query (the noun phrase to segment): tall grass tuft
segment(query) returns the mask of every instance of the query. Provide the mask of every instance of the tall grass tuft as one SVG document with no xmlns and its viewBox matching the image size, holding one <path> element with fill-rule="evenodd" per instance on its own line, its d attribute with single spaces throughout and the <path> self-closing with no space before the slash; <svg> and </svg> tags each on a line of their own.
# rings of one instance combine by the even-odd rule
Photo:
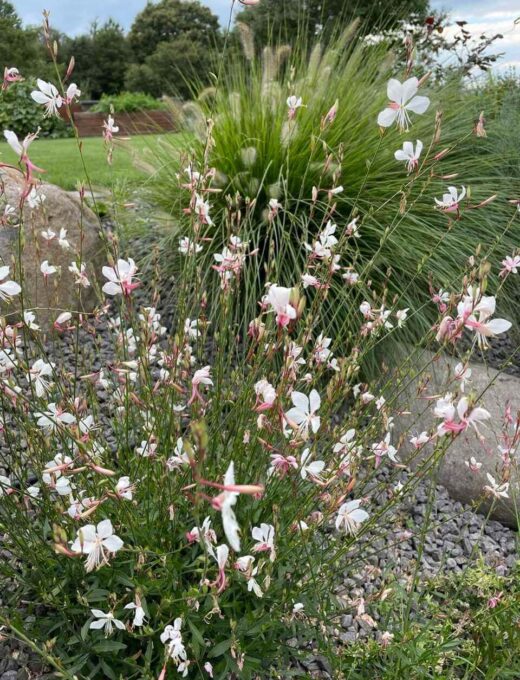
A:
<svg viewBox="0 0 520 680">
<path fill-rule="evenodd" d="M 256 60 L 249 49 L 224 64 L 219 84 L 185 106 L 193 131 L 204 134 L 198 142 L 188 141 L 196 165 L 204 156 L 216 171 L 213 187 L 221 191 L 212 197 L 213 220 L 218 226 L 239 194 L 250 219 L 248 234 L 260 250 L 258 264 L 245 275 L 246 299 L 254 302 L 266 281 L 270 258 L 276 257 L 278 279 L 285 283 L 301 276 L 305 261 L 299 248 L 301 241 L 311 242 L 326 219 L 333 218 L 341 230 L 356 216 L 363 237 L 350 249 L 349 262 L 379 285 L 387 283 L 389 298 L 397 294 L 405 306 L 420 306 L 409 329 L 410 339 L 416 338 L 430 326 L 432 318 L 421 305 L 427 298 L 429 286 L 446 287 L 453 281 L 463 262 L 480 246 L 495 264 L 519 242 L 517 225 L 501 237 L 501 246 L 495 247 L 500 228 L 510 208 L 505 200 L 515 195 L 517 177 L 510 166 L 516 156 L 510 128 L 500 124 L 498 110 L 486 110 L 487 137 L 478 137 L 473 133 L 483 99 L 455 76 L 442 85 L 425 85 L 420 89 L 432 99 L 427 114 L 415 117 L 411 131 L 378 130 L 376 119 L 386 103 L 386 83 L 394 73 L 394 57 L 385 43 L 376 44 L 358 36 L 355 22 L 326 50 L 318 42 L 308 55 L 305 49 L 290 52 L 287 46 L 267 47 Z M 184 171 L 185 163 L 166 141 L 154 150 L 155 170 L 148 183 L 154 203 L 174 217 L 161 232 L 164 264 L 175 269 L 176 244 L 183 227 L 178 215 L 181 198 L 176 177 Z M 370 294 L 369 288 L 336 285 L 330 298 L 335 330 L 347 338 L 352 329 L 348 312 Z M 435 209 L 434 197 L 441 197 L 448 184 L 465 185 L 469 194 L 460 219 L 451 220 Z M 425 146 L 418 171 L 407 178 L 404 165 L 396 161 L 393 154 L 406 141 L 422 140 Z M 227 238 L 226 228 L 209 227 L 205 234 L 219 250 Z M 287 98 L 293 94 L 303 101 L 294 120 L 288 120 Z M 282 206 L 275 220 L 269 221 L 269 200 L 276 199 Z M 206 121 L 211 119 L 211 145 L 205 148 Z M 341 185 L 344 189 L 329 202 L 326 191 Z M 494 201 L 482 209 L 467 209 L 494 195 Z M 335 121 L 324 122 L 325 115 L 337 103 Z M 318 189 L 317 199 L 311 202 L 313 186 Z M 409 74 L 396 74 L 403 81 Z M 442 150 L 442 160 L 434 160 Z"/>
</svg>

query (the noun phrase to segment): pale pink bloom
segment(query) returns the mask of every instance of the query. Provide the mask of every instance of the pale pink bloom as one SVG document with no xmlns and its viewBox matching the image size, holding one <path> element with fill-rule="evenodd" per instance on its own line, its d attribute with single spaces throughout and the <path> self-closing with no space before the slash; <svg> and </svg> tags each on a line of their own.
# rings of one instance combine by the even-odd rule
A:
<svg viewBox="0 0 520 680">
<path fill-rule="evenodd" d="M 208 224 L 209 226 L 213 226 L 213 223 L 211 219 L 209 214 L 210 208 L 209 202 L 205 201 L 199 194 L 195 194 L 195 204 L 194 209 L 199 219 L 202 224 Z"/>
<path fill-rule="evenodd" d="M 186 318 L 184 324 L 184 334 L 188 336 L 189 338 L 194 339 L 198 338 L 200 336 L 200 332 L 198 329 L 198 320 L 191 320 L 190 318 Z"/>
<path fill-rule="evenodd" d="M 305 244 L 306 249 L 311 252 L 314 257 L 321 259 L 327 259 L 331 258 L 333 248 L 337 245 L 338 241 L 334 235 L 338 226 L 329 220 L 326 225 L 318 235 L 318 239 L 312 244 L 314 245 Z"/>
<path fill-rule="evenodd" d="M 465 460 L 465 465 L 473 472 L 478 472 L 482 466 L 482 463 L 476 461 L 475 457 L 471 457 L 470 460 Z"/>
<path fill-rule="evenodd" d="M 175 455 L 169 458 L 166 463 L 169 470 L 172 471 L 180 468 L 183 466 L 190 464 L 190 458 L 184 449 L 183 440 L 179 437 L 177 440 L 175 449 L 174 451 Z"/>
<path fill-rule="evenodd" d="M 193 241 L 188 237 L 184 237 L 179 240 L 179 246 L 178 250 L 181 254 L 188 255 L 194 255 L 202 251 L 202 246 Z"/>
<path fill-rule="evenodd" d="M 211 521 L 210 517 L 206 517 L 203 522 L 200 528 L 195 526 L 190 532 L 187 532 L 186 537 L 189 544 L 196 542 L 200 543 L 201 539 L 203 540 L 207 548 L 208 552 L 213 553 L 213 546 L 217 541 L 216 533 L 211 527 Z"/>
<path fill-rule="evenodd" d="M 349 534 L 354 534 L 358 531 L 360 524 L 369 518 L 369 514 L 364 510 L 360 508 L 361 502 L 360 500 L 353 500 L 345 503 L 340 506 L 335 522 L 335 526 L 338 531 L 342 529 Z"/>
<path fill-rule="evenodd" d="M 470 291 L 458 305 L 457 308 L 460 324 L 476 332 L 478 342 L 480 347 L 484 348 L 488 347 L 488 343 L 487 338 L 494 337 L 510 329 L 512 324 L 508 321 L 504 319 L 489 319 L 495 313 L 496 301 L 495 296 L 482 296 L 476 305 L 475 300 L 479 298 L 480 292 L 478 289 L 475 291 Z"/>
<path fill-rule="evenodd" d="M 369 392 L 363 392 L 360 397 L 360 399 L 364 405 L 366 405 L 375 399 L 375 396 L 373 395 Z"/>
<path fill-rule="evenodd" d="M 390 101 L 387 107 L 383 111 L 379 113 L 377 121 L 379 126 L 384 127 L 390 127 L 395 121 L 401 130 L 407 130 L 410 121 L 409 112 L 413 112 L 419 114 L 423 114 L 429 106 L 430 100 L 424 96 L 416 96 L 419 85 L 419 81 L 415 76 L 407 80 L 403 83 L 393 78 L 389 80 L 387 88 L 387 96 Z"/>
<path fill-rule="evenodd" d="M 182 619 L 179 617 L 174 620 L 174 625 L 167 625 L 160 637 L 161 642 L 165 645 L 168 658 L 171 658 L 177 666 L 179 671 L 181 664 L 187 660 L 187 654 L 183 642 L 181 631 L 182 623 Z"/>
<path fill-rule="evenodd" d="M 81 91 L 75 83 L 71 83 L 68 87 L 66 91 L 65 102 L 67 104 L 71 104 L 75 99 L 79 99 L 81 95 Z"/>
<path fill-rule="evenodd" d="M 459 194 L 457 188 L 453 186 L 448 186 L 448 192 L 443 194 L 442 199 L 434 199 L 438 208 L 444 212 L 458 212 L 460 203 L 466 197 L 466 189 L 463 185 Z"/>
<path fill-rule="evenodd" d="M 133 628 L 142 626 L 146 617 L 146 614 L 141 604 L 141 600 L 137 594 L 135 601 L 127 604 L 124 608 L 130 610 L 134 611 L 134 618 L 132 624 Z"/>
<path fill-rule="evenodd" d="M 71 550 L 88 556 L 85 565 L 86 572 L 90 572 L 108 563 L 108 558 L 110 554 L 114 554 L 123 547 L 123 541 L 113 533 L 112 522 L 108 519 L 100 521 L 97 525 L 87 525 L 78 530 L 77 537 L 75 541 L 71 544 Z"/>
<path fill-rule="evenodd" d="M 265 379 L 262 379 L 256 383 L 254 387 L 257 398 L 255 408 L 256 412 L 260 412 L 271 409 L 276 399 L 276 391 L 272 385 Z"/>
<path fill-rule="evenodd" d="M 62 249 L 66 250 L 70 249 L 70 244 L 66 237 L 67 235 L 67 230 L 63 228 L 61 228 L 59 233 L 58 240 L 58 244 Z"/>
<path fill-rule="evenodd" d="M 76 422 L 76 418 L 71 414 L 64 411 L 54 403 L 49 403 L 47 407 L 48 410 L 42 413 L 37 413 L 38 419 L 37 423 L 46 433 L 55 433 L 60 426 L 67 426 Z"/>
<path fill-rule="evenodd" d="M 500 276 L 504 277 L 511 273 L 516 274 L 518 273 L 518 268 L 520 268 L 520 255 L 516 255 L 514 256 L 507 256 L 501 263 L 503 267 L 499 274 Z"/>
<path fill-rule="evenodd" d="M 113 296 L 120 294 L 127 296 L 131 294 L 134 289 L 138 287 L 139 283 L 131 282 L 137 271 L 137 266 L 133 259 L 129 258 L 128 260 L 118 259 L 116 267 L 103 266 L 102 270 L 103 276 L 109 280 L 104 285 L 102 290 L 105 294 Z"/>
<path fill-rule="evenodd" d="M 63 99 L 54 85 L 37 78 L 37 84 L 39 89 L 31 92 L 31 97 L 36 103 L 44 105 L 45 109 L 45 116 L 50 117 L 48 116 L 58 115 L 58 109 L 63 105 Z"/>
<path fill-rule="evenodd" d="M 289 119 L 293 119 L 295 116 L 298 108 L 302 107 L 302 98 L 292 95 L 287 98 L 288 115 Z"/>
<path fill-rule="evenodd" d="M 316 288 L 320 287 L 320 283 L 316 277 L 310 274 L 306 273 L 304 273 L 301 277 L 304 288 L 312 287 L 316 287 Z"/>
<path fill-rule="evenodd" d="M 19 161 L 26 166 L 27 174 L 27 179 L 30 180 L 32 176 L 33 171 L 40 172 L 44 172 L 31 162 L 28 156 L 28 149 L 31 143 L 36 139 L 38 132 L 26 135 L 26 136 L 22 142 L 19 141 L 17 135 L 12 131 L 8 130 L 4 130 L 4 136 L 10 147 L 19 156 Z"/>
<path fill-rule="evenodd" d="M 28 378 L 35 390 L 37 398 L 45 396 L 50 389 L 51 385 L 50 379 L 53 373 L 53 364 L 47 363 L 42 359 L 38 359 L 33 364 L 28 373 Z"/>
<path fill-rule="evenodd" d="M 192 403 L 196 400 L 203 404 L 205 403 L 203 398 L 198 388 L 200 384 L 201 385 L 213 386 L 213 382 L 211 378 L 211 367 L 208 365 L 199 370 L 195 371 L 194 375 L 192 379 L 192 393 L 188 404 Z"/>
<path fill-rule="evenodd" d="M 43 273 L 44 279 L 45 279 L 57 272 L 57 267 L 49 264 L 48 260 L 45 260 L 41 263 L 40 268 L 42 275 Z"/>
<path fill-rule="evenodd" d="M 208 674 L 210 678 L 213 678 L 213 668 L 211 663 L 210 662 L 206 662 L 204 665 L 204 669 Z M 260 0 L 253 0 L 253 4 L 258 4 L 256 3 Z"/>
<path fill-rule="evenodd" d="M 112 142 L 113 135 L 119 133 L 119 127 L 115 125 L 115 121 L 112 115 L 109 115 L 107 120 L 103 122 L 103 136 L 106 143 Z"/>
<path fill-rule="evenodd" d="M 252 530 L 252 537 L 257 543 L 252 547 L 253 552 L 270 552 L 270 561 L 273 562 L 276 556 L 274 543 L 275 531 L 274 526 L 265 523 L 261 523 L 260 527 L 254 527 Z"/>
<path fill-rule="evenodd" d="M 503 594 L 503 592 L 499 592 L 498 594 L 489 598 L 487 604 L 489 608 L 495 608 L 499 603 L 502 598 Z"/>
<path fill-rule="evenodd" d="M 447 309 L 447 304 L 450 298 L 450 294 L 444 290 L 440 289 L 437 293 L 433 293 L 432 297 L 432 301 L 437 304 L 441 313 L 444 313 Z"/>
<path fill-rule="evenodd" d="M 382 633 L 381 638 L 381 644 L 383 648 L 385 648 L 391 643 L 394 638 L 394 634 L 388 631 L 386 631 Z"/>
<path fill-rule="evenodd" d="M 375 402 L 375 403 L 377 410 L 381 410 L 381 409 L 384 405 L 386 402 L 385 398 L 382 396 L 380 396 Z"/>
<path fill-rule="evenodd" d="M 218 568 L 218 575 L 216 581 L 210 585 L 217 587 L 217 592 L 220 593 L 227 587 L 227 578 L 225 573 L 225 569 L 229 556 L 229 548 L 225 543 L 216 548 L 212 555 L 217 562 Z"/>
<path fill-rule="evenodd" d="M 282 207 L 282 204 L 275 198 L 270 198 L 268 205 L 268 217 L 269 221 L 273 221 Z"/>
<path fill-rule="evenodd" d="M 460 382 L 460 389 L 463 393 L 465 390 L 466 383 L 470 382 L 470 378 L 472 373 L 472 369 L 467 365 L 465 365 L 459 362 L 454 369 L 454 378 Z"/>
<path fill-rule="evenodd" d="M 35 323 L 36 319 L 36 316 L 34 312 L 30 311 L 24 311 L 24 322 L 29 329 L 32 330 L 40 330 L 40 329 L 39 325 Z"/>
<path fill-rule="evenodd" d="M 301 455 L 300 468 L 300 475 L 305 481 L 308 477 L 312 480 L 319 479 L 320 475 L 325 467 L 325 462 L 320 460 L 314 461 L 308 460 L 311 456 L 310 448 L 305 448 Z"/>
<path fill-rule="evenodd" d="M 68 456 L 58 453 L 53 459 L 47 462 L 42 474 L 42 482 L 54 490 L 60 495 L 69 495 L 71 492 L 70 480 L 64 474 L 62 477 L 62 473 L 73 467 L 73 460 Z"/>
<path fill-rule="evenodd" d="M 353 271 L 346 271 L 342 276 L 345 280 L 347 284 L 352 285 L 354 285 L 358 283 L 359 279 L 359 274 Z"/>
<path fill-rule="evenodd" d="M 395 314 L 398 323 L 397 324 L 397 325 L 400 329 L 404 324 L 407 318 L 407 313 L 408 315 L 409 308 L 403 308 L 405 309 L 398 310 Z"/>
<path fill-rule="evenodd" d="M 494 477 L 488 473 L 486 474 L 489 484 L 489 485 L 484 486 L 484 490 L 498 499 L 501 498 L 509 498 L 508 493 L 509 487 L 509 483 L 497 483 Z"/>
<path fill-rule="evenodd" d="M 363 301 L 360 305 L 359 309 L 365 319 L 370 319 L 374 318 L 374 313 L 370 304 L 368 301 Z"/>
<path fill-rule="evenodd" d="M 279 327 L 284 327 L 288 325 L 290 321 L 296 318 L 296 309 L 290 304 L 291 288 L 287 288 L 272 284 L 269 289 L 267 299 L 273 310 L 276 314 L 276 322 Z"/>
<path fill-rule="evenodd" d="M 375 454 L 376 468 L 380 463 L 382 457 L 386 455 L 392 462 L 396 463 L 398 462 L 396 457 L 397 449 L 390 443 L 391 435 L 392 433 L 388 432 L 383 440 L 378 443 L 372 444 L 372 450 Z"/>
<path fill-rule="evenodd" d="M 34 185 L 27 196 L 27 202 L 30 208 L 34 209 L 42 205 L 46 199 L 46 195 L 42 193 L 37 191 Z"/>
<path fill-rule="evenodd" d="M 72 262 L 67 269 L 71 272 L 75 278 L 75 284 L 86 288 L 90 286 L 90 282 L 85 272 L 86 268 L 86 264 L 82 263 L 79 269 L 76 262 Z"/>
<path fill-rule="evenodd" d="M 112 612 L 105 613 L 101 610 L 95 609 L 91 609 L 91 614 L 97 618 L 89 624 L 89 629 L 95 630 L 104 629 L 105 637 L 110 636 L 114 630 L 114 625 L 117 629 L 124 630 L 125 626 L 123 622 L 115 618 Z"/>
<path fill-rule="evenodd" d="M 239 526 L 233 508 L 236 503 L 239 493 L 235 491 L 225 491 L 213 500 L 213 504 L 221 513 L 224 532 L 230 545 L 236 552 L 240 551 L 240 547 Z M 234 467 L 234 463 L 230 462 L 224 478 L 224 485 L 227 487 L 235 487 Z"/>
<path fill-rule="evenodd" d="M 410 443 L 417 449 L 421 448 L 422 446 L 430 441 L 430 437 L 426 431 L 422 431 L 419 435 L 413 436 L 410 439 Z"/>
<path fill-rule="evenodd" d="M 5 67 L 4 70 L 3 82 L 2 86 L 2 90 L 6 91 L 11 83 L 23 81 L 24 79 L 20 74 L 19 70 L 15 67 Z"/>
<path fill-rule="evenodd" d="M 11 298 L 21 293 L 21 288 L 19 284 L 14 281 L 8 280 L 4 280 L 9 276 L 10 268 L 7 264 L 3 266 L 0 266 L 0 299 L 6 301 L 7 301 Z"/>
<path fill-rule="evenodd" d="M 72 316 L 73 315 L 69 312 L 62 312 L 56 319 L 53 325 L 56 329 L 60 330 L 62 329 L 64 324 L 71 320 Z"/>
<path fill-rule="evenodd" d="M 288 456 L 284 456 L 278 453 L 274 453 L 276 454 L 271 454 L 271 463 L 270 474 L 275 471 L 282 477 L 286 475 L 290 470 L 291 468 L 298 469 L 298 463 L 295 457 L 290 455 Z"/>
<path fill-rule="evenodd" d="M 478 432 L 478 426 L 481 422 L 490 418 L 490 413 L 482 407 L 475 407 L 469 410 L 469 402 L 467 397 L 462 397 L 459 401 L 456 408 L 453 403 L 451 394 L 447 394 L 444 398 L 439 399 L 436 404 L 434 411 L 435 416 L 443 418 L 444 422 L 439 425 L 437 429 L 437 435 L 442 436 L 448 433 L 452 433 L 457 434 L 464 431 L 471 425 Z M 455 419 L 458 415 L 458 420 Z"/>
<path fill-rule="evenodd" d="M 115 488 L 116 493 L 118 497 L 124 499 L 128 500 L 132 500 L 135 486 L 130 482 L 130 478 L 127 476 L 122 476 L 118 481 Z"/>
<path fill-rule="evenodd" d="M 335 102 L 324 117 L 322 123 L 323 125 L 328 124 L 332 124 L 336 118 L 339 104 L 339 100 L 338 102 L 337 98 Z"/>
<path fill-rule="evenodd" d="M 158 445 L 155 441 L 149 440 L 142 440 L 140 446 L 136 447 L 135 451 L 136 451 L 137 455 L 147 458 L 153 458 L 156 456 Z"/>
<path fill-rule="evenodd" d="M 44 230 L 41 231 L 41 235 L 44 239 L 48 241 L 52 241 L 56 236 L 57 234 L 49 227 L 48 229 Z"/>
<path fill-rule="evenodd" d="M 314 434 L 319 430 L 321 419 L 316 414 L 321 405 L 321 399 L 319 394 L 314 388 L 308 396 L 300 392 L 294 390 L 291 394 L 291 398 L 294 405 L 284 416 L 291 427 L 296 427 L 299 433 L 306 439 L 309 433 L 309 427 Z"/>
<path fill-rule="evenodd" d="M 394 153 L 396 160 L 406 162 L 408 173 L 410 173 L 418 167 L 419 158 L 423 148 L 423 142 L 417 139 L 415 150 L 412 142 L 406 141 L 403 144 L 403 148 Z"/>
</svg>

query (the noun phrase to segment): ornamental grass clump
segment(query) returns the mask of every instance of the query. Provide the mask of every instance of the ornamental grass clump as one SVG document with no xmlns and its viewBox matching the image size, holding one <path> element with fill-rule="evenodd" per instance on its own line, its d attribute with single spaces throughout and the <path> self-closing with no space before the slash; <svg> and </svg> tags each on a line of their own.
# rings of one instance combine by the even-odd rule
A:
<svg viewBox="0 0 520 680">
<path fill-rule="evenodd" d="M 424 291 L 436 320 L 422 340 L 440 353 L 448 348 L 461 355 L 461 369 L 447 377 L 443 394 L 427 394 L 427 366 L 421 366 L 421 347 L 410 349 L 414 375 L 424 375 L 425 407 L 434 409 L 437 426 L 417 434 L 400 397 L 410 376 L 406 366 L 381 366 L 377 378 L 368 383 L 359 376 L 364 357 L 388 336 L 400 334 L 419 309 L 391 294 L 388 281 L 379 286 L 353 255 L 366 237 L 364 220 L 336 223 L 337 177 L 301 195 L 306 224 L 320 223 L 315 232 L 290 244 L 303 268 L 290 270 L 277 246 L 280 225 L 303 220 L 278 199 L 267 207 L 267 242 L 255 237 L 256 204 L 244 196 L 230 198 L 225 211 L 212 210 L 220 195 L 212 184 L 216 173 L 207 156 L 204 161 L 191 157 L 177 180 L 186 220 L 176 246 L 182 265 L 175 277 L 175 306 L 167 308 L 168 326 L 158 310 L 164 304 L 150 274 L 139 269 L 143 253 L 122 250 L 117 234 L 106 234 L 106 264 L 100 272 L 82 258 L 81 244 L 47 232 L 41 286 L 59 284 L 60 273 L 53 264 L 53 249 L 68 248 L 78 289 L 95 287 L 100 303 L 93 313 L 59 309 L 50 333 L 41 331 L 37 310 L 25 306 L 23 257 L 0 269 L 0 293 L 5 305 L 21 301 L 22 318 L 2 318 L 0 370 L 1 438 L 0 531 L 5 558 L 0 564 L 4 588 L 0 610 L 3 631 L 26 642 L 60 678 L 273 678 L 297 669 L 299 658 L 321 652 L 342 678 L 345 671 L 335 645 L 335 626 L 346 605 L 337 593 L 338 572 L 357 568 L 365 561 L 360 537 L 385 532 L 394 510 L 437 465 L 457 436 L 471 437 L 479 458 L 490 416 L 465 380 L 472 348 L 508 331 L 511 322 L 495 317 L 495 296 L 504 290 L 491 284 L 490 250 L 480 248 L 444 291 Z M 18 206 L 3 205 L 3 217 L 22 234 L 30 210 L 46 211 L 38 172 L 30 158 L 30 141 L 5 132 L 25 186 Z M 389 82 L 390 106 L 380 115 L 402 121 L 427 105 L 414 99 L 418 82 Z M 333 334 L 335 286 L 371 291 L 361 304 L 337 311 L 351 317 L 349 342 Z M 56 84 L 41 81 L 33 96 L 51 116 L 81 95 L 72 83 L 66 86 L 58 75 Z M 449 187 L 437 204 L 446 227 L 472 213 L 466 190 Z M 518 436 L 483 491 L 497 502 L 509 494 L 508 480 Z M 409 438 L 421 462 L 420 473 L 400 482 L 401 471 L 410 464 L 401 446 Z M 429 156 L 423 170 L 415 170 L 417 147 L 403 147 L 404 160 L 426 181 L 440 160 Z M 117 150 L 117 118 L 109 117 L 104 130 L 108 161 Z M 264 288 L 255 299 L 242 282 L 265 265 Z M 517 273 L 518 254 L 512 251 L 503 265 L 501 282 Z M 357 614 L 374 634 L 378 623 L 358 600 Z M 291 99 L 285 121 L 297 123 L 303 104 Z M 499 227 L 506 234 L 517 218 L 517 206 L 504 204 L 509 219 Z M 211 227 L 227 234 L 224 244 L 207 236 Z M 379 631 L 381 645 L 391 645 L 392 631 Z M 386 595 L 383 588 L 370 602 L 374 610 Z M 403 188 L 410 181 L 401 167 Z M 406 215 L 397 208 L 396 225 Z M 244 321 L 243 309 L 255 310 Z M 212 144 L 210 123 L 206 149 Z"/>
<path fill-rule="evenodd" d="M 428 300 L 429 283 L 441 288 L 452 284 L 466 260 L 480 244 L 485 249 L 492 247 L 510 211 L 505 199 L 516 198 L 517 178 L 510 170 L 516 156 L 512 132 L 495 121 L 495 111 L 486 109 L 486 127 L 478 123 L 483 99 L 454 74 L 443 84 L 415 79 L 411 60 L 406 71 L 396 71 L 394 58 L 385 42 L 376 43 L 359 35 L 355 23 L 325 49 L 318 42 L 309 55 L 304 48 L 291 52 L 287 46 L 266 47 L 259 59 L 248 49 L 238 56 L 228 55 L 221 68 L 219 82 L 183 108 L 188 126 L 201 137 L 198 143 L 189 138 L 195 159 L 206 156 L 215 173 L 211 186 L 220 191 L 212 197 L 212 223 L 204 226 L 204 235 L 221 248 L 229 238 L 221 219 L 240 195 L 250 216 L 247 237 L 259 247 L 258 265 L 244 274 L 243 285 L 252 293 L 245 297 L 244 317 L 250 316 L 267 278 L 270 259 L 276 256 L 279 280 L 289 281 L 305 272 L 306 260 L 299 244 L 315 240 L 332 207 L 333 219 L 342 228 L 355 219 L 364 236 L 349 248 L 348 265 L 369 272 L 374 284 L 387 287 L 389 299 L 397 294 L 403 306 L 417 309 L 405 332 L 415 342 L 433 323 Z M 154 172 L 147 183 L 154 202 L 172 215 L 162 234 L 163 262 L 175 271 L 175 245 L 184 223 L 179 214 L 183 199 L 175 179 L 186 163 L 165 139 L 152 149 Z M 328 301 L 333 312 L 335 332 L 346 338 L 354 329 L 349 309 L 356 308 L 369 291 L 333 280 Z M 447 184 L 467 187 L 463 221 L 456 210 L 448 221 L 433 199 L 445 192 Z M 493 265 L 518 244 L 518 225 L 513 226 L 494 251 Z M 211 120 L 211 143 L 207 145 L 206 120 Z M 511 300 L 512 289 L 505 289 L 504 300 Z M 484 201 L 493 201 L 484 212 L 480 207 Z"/>
</svg>

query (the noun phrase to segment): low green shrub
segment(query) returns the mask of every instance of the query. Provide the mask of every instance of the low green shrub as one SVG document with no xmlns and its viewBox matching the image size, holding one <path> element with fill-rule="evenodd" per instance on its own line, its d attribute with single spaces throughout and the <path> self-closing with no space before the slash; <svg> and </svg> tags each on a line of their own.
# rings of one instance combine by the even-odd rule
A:
<svg viewBox="0 0 520 680">
<path fill-rule="evenodd" d="M 128 113 L 142 111 L 162 109 L 166 108 L 165 103 L 147 94 L 136 92 L 124 92 L 117 95 L 103 95 L 100 100 L 91 110 L 95 112 L 110 113 Z"/>
</svg>

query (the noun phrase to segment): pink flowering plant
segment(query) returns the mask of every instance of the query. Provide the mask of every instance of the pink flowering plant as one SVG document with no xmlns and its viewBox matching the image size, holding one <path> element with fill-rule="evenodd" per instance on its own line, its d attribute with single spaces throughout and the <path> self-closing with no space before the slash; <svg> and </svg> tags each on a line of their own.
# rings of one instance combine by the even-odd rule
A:
<svg viewBox="0 0 520 680">
<path fill-rule="evenodd" d="M 0 295 L 6 311 L 18 303 L 19 318 L 2 317 L 0 379 L 2 465 L 9 473 L 0 477 L 0 530 L 9 558 L 1 561 L 0 572 L 8 585 L 2 598 L 0 620 L 9 632 L 30 645 L 63 678 L 278 677 L 311 649 L 325 654 L 334 665 L 334 627 L 345 606 L 336 592 L 338 571 L 363 559 L 362 536 L 385 531 L 386 518 L 417 485 L 418 475 L 399 481 L 412 456 L 423 456 L 421 474 L 433 472 L 452 442 L 463 433 L 474 438 L 476 453 L 483 445 L 490 416 L 471 389 L 468 362 L 472 352 L 510 329 L 510 321 L 495 316 L 496 290 L 489 290 L 491 252 L 475 253 L 447 292 L 427 291 L 435 322 L 402 366 L 383 367 L 370 383 L 360 373 L 364 358 L 388 336 L 397 335 L 417 311 L 372 282 L 370 268 L 356 266 L 355 247 L 364 237 L 363 220 L 341 220 L 335 208 L 340 188 L 340 171 L 303 198 L 310 219 L 317 220 L 316 195 L 322 194 L 319 229 L 298 242 L 304 271 L 287 276 L 272 231 L 261 245 L 250 238 L 255 206 L 245 195 L 229 199 L 226 211 L 214 216 L 213 203 L 219 194 L 212 182 L 218 171 L 205 156 L 190 157 L 178 179 L 185 227 L 176 244 L 182 266 L 176 271 L 174 304 L 168 307 L 140 259 L 144 255 L 120 244 L 117 235 L 106 235 L 106 265 L 99 268 L 77 256 L 65 233 L 52 237 L 71 248 L 71 265 L 79 291 L 92 285 L 99 299 L 95 311 L 59 310 L 48 333 L 39 328 L 39 310 L 26 307 L 22 261 L 0 268 Z M 421 358 L 424 344 L 438 357 L 445 351 L 457 353 L 462 361 L 441 394 L 426 395 L 436 426 L 417 434 L 400 397 L 414 358 L 414 374 L 428 376 Z M 418 81 L 388 88 L 390 103 L 379 122 L 405 127 L 428 109 L 424 98 L 415 101 Z M 16 221 L 22 234 L 32 191 L 39 189 L 40 171 L 30 160 L 30 142 L 6 134 L 25 187 L 16 210 Z M 509 448 L 481 493 L 494 504 L 509 494 L 508 477 L 519 435 L 510 424 L 504 427 L 503 445 Z M 333 335 L 332 287 L 340 285 L 370 292 L 345 312 L 352 317 L 348 342 Z M 58 78 L 56 83 L 41 82 L 33 98 L 42 105 L 42 115 L 51 116 L 81 95 L 78 89 Z M 268 253 L 262 292 L 248 308 L 256 311 L 243 322 L 244 298 L 252 293 L 243 283 L 249 268 L 258 268 L 258 248 Z M 450 189 L 440 205 L 428 197 L 447 222 L 467 209 L 465 192 Z M 403 183 L 416 171 L 422 147 L 404 148 Z M 286 119 L 290 124 L 304 114 L 304 103 L 296 96 L 287 103 Z M 118 119 L 109 118 L 103 132 L 110 160 Z M 61 275 L 48 259 L 39 265 L 44 286 Z M 502 283 L 515 273 L 515 252 L 503 264 Z M 274 223 L 286 209 L 270 201 L 265 207 Z M 215 224 L 226 237 L 222 248 L 207 235 Z M 358 613 L 372 629 L 377 625 L 358 601 Z M 333 111 L 323 108 L 324 125 L 334 124 Z M 516 207 L 510 206 L 506 230 L 517 218 Z M 377 116 L 373 121 L 375 147 L 379 135 Z M 206 147 L 211 147 L 213 124 L 210 120 Z M 391 644 L 392 634 L 385 632 L 380 644 Z"/>
</svg>

